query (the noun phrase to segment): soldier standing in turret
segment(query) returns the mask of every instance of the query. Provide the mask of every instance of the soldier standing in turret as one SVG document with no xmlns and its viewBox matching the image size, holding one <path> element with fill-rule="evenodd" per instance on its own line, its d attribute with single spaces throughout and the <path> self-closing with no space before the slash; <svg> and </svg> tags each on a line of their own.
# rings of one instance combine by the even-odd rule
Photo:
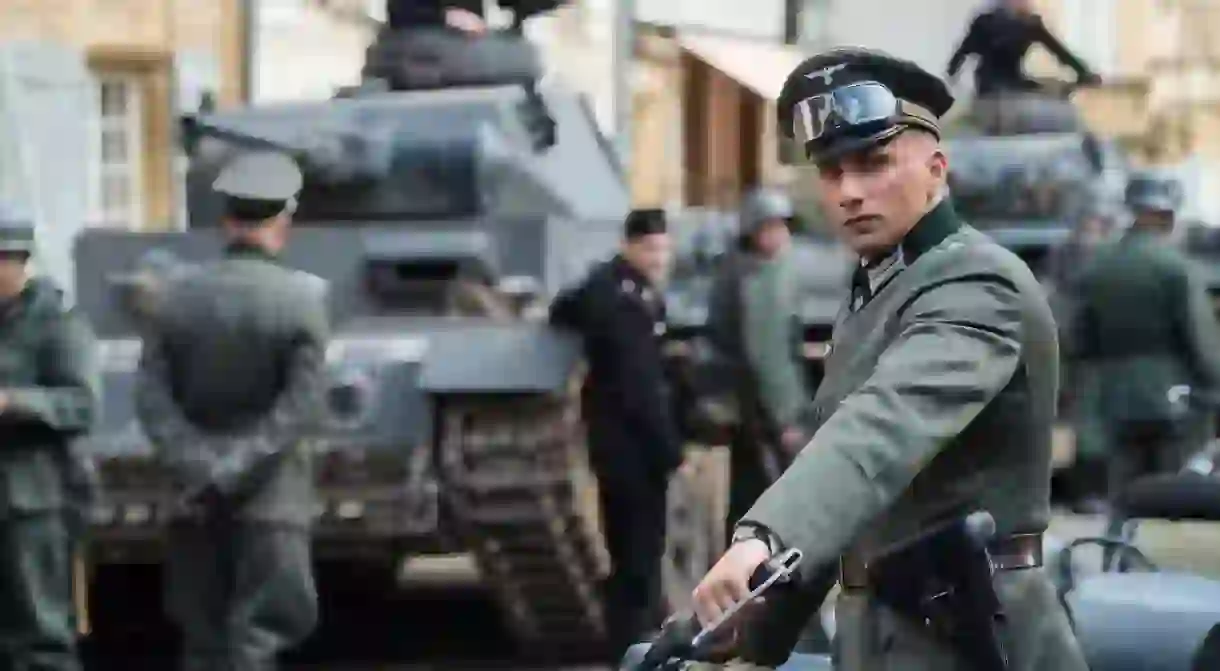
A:
<svg viewBox="0 0 1220 671">
<path fill-rule="evenodd" d="M 325 285 L 319 278 L 284 267 L 276 258 L 286 242 L 302 175 L 293 160 L 277 153 L 254 153 L 238 157 L 223 170 L 213 186 L 226 200 L 223 229 L 228 242 L 223 258 L 201 266 L 168 284 L 145 339 L 136 392 L 137 414 L 172 481 L 178 502 L 167 538 L 166 575 L 167 612 L 184 633 L 182 668 L 194 671 L 273 669 L 277 653 L 303 640 L 316 627 L 316 591 L 312 574 L 309 527 L 313 517 L 313 472 L 303 439 L 321 413 L 325 353 L 329 330 Z"/>
<path fill-rule="evenodd" d="M 1022 69 L 1024 57 L 1034 44 L 1042 44 L 1063 64 L 1071 68 L 1082 84 L 1097 84 L 1101 80 L 1047 28 L 1041 16 L 1036 13 L 1030 0 L 1002 0 L 995 8 L 979 15 L 972 22 L 964 39 L 952 56 L 948 68 L 949 77 L 956 77 L 966 58 L 972 54 L 978 57 L 975 74 L 977 95 L 988 95 L 1006 91 L 1021 92 L 1035 92 L 1041 90 L 1041 85 L 1027 76 Z"/>
<path fill-rule="evenodd" d="M 0 445 L 0 595 L 0 669 L 66 671 L 80 668 L 75 645 L 72 549 L 75 542 L 71 490 L 70 441 L 91 428 L 97 411 L 99 386 L 96 345 L 92 331 L 81 315 L 66 305 L 61 290 L 48 279 L 29 277 L 27 267 L 34 245 L 33 219 L 0 203 Z"/>
</svg>

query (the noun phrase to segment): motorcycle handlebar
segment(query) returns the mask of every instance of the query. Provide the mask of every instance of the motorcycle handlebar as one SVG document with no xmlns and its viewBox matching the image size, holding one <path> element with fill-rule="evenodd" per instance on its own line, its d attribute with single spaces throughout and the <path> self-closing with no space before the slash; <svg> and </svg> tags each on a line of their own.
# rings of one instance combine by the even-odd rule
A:
<svg viewBox="0 0 1220 671">
<path fill-rule="evenodd" d="M 696 616 L 691 612 L 678 613 L 666 620 L 661 631 L 649 646 L 640 662 L 633 667 L 632 671 L 647 671 L 668 668 L 676 662 L 690 661 L 699 658 L 707 644 L 715 639 L 743 608 L 757 599 L 774 586 L 791 581 L 802 559 L 802 553 L 795 549 L 790 549 L 774 557 L 757 568 L 751 576 L 749 583 L 750 594 L 728 610 L 719 618 L 705 627 L 701 626 Z"/>
</svg>

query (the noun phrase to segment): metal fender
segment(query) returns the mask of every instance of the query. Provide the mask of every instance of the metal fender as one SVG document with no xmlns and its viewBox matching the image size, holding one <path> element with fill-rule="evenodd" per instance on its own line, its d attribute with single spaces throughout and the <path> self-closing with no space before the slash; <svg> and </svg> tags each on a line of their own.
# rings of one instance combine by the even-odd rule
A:
<svg viewBox="0 0 1220 671">
<path fill-rule="evenodd" d="M 541 394 L 564 393 L 581 365 L 582 355 L 579 338 L 543 324 L 505 323 L 484 325 L 467 325 L 432 336 L 423 361 L 420 383 L 423 391 L 434 394 Z"/>
<path fill-rule="evenodd" d="M 1195 671 L 1194 661 L 1208 636 L 1220 621 L 1220 582 L 1195 575 L 1168 572 L 1140 573 L 1102 573 L 1082 579 L 1066 599 L 1076 625 L 1077 636 L 1091 668 L 1101 671 L 1133 671 L 1151 669 L 1162 671 Z"/>
</svg>

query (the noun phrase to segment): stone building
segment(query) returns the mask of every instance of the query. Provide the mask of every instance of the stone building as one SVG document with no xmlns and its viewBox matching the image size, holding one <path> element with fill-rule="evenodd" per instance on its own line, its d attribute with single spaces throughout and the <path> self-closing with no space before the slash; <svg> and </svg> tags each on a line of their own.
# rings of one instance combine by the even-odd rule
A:
<svg viewBox="0 0 1220 671">
<path fill-rule="evenodd" d="M 220 105 L 241 103 L 247 96 L 248 80 L 244 58 L 247 26 L 243 0 L 211 0 L 205 3 L 186 0 L 5 0 L 0 18 L 0 40 L 42 41 L 80 49 L 86 55 L 97 89 L 98 109 L 89 110 L 97 142 L 91 172 L 92 191 L 89 224 L 152 229 L 171 225 L 178 217 L 178 178 L 182 166 L 174 122 L 177 111 L 196 108 L 203 93 L 209 91 Z"/>
</svg>

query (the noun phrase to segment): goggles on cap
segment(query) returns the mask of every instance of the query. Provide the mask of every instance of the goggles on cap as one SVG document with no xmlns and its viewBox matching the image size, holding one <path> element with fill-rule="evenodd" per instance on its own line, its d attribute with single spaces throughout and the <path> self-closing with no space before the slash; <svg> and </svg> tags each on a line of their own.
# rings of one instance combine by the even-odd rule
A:
<svg viewBox="0 0 1220 671">
<path fill-rule="evenodd" d="M 896 124 L 917 125 L 939 135 L 939 128 L 932 113 L 927 109 L 900 99 L 887 87 L 877 81 L 864 81 L 851 84 L 801 100 L 794 106 L 793 123 L 793 138 L 803 146 L 822 139 L 829 134 L 863 136 L 882 131 Z"/>
</svg>

